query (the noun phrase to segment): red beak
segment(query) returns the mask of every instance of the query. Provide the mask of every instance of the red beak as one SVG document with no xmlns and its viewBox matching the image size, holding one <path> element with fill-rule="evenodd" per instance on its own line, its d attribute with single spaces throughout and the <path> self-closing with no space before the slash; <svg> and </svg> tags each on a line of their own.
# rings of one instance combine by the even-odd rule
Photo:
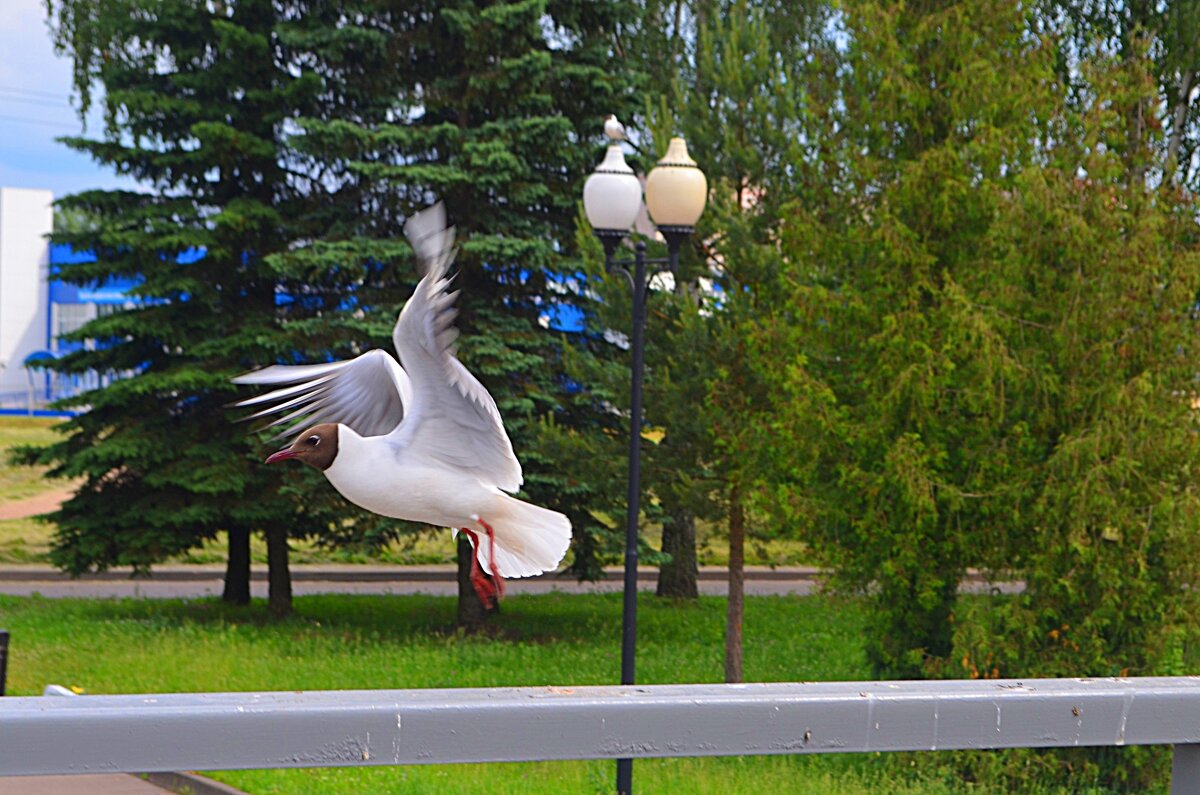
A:
<svg viewBox="0 0 1200 795">
<path fill-rule="evenodd" d="M 273 454 L 266 458 L 264 463 L 269 464 L 288 459 L 293 458 L 297 456 L 297 452 L 291 449 L 284 449 Z"/>
</svg>

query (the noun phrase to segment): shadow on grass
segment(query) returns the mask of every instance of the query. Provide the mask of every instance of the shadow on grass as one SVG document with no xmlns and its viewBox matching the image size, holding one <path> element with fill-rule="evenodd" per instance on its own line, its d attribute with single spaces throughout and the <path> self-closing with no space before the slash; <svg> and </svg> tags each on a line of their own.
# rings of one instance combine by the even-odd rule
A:
<svg viewBox="0 0 1200 795">
<path fill-rule="evenodd" d="M 294 615 L 278 620 L 269 615 L 265 600 L 257 599 L 247 606 L 234 606 L 215 598 L 187 599 L 59 599 L 0 596 L 0 608 L 6 616 L 36 620 L 33 615 L 42 612 L 84 623 L 129 622 L 151 629 L 234 627 L 252 627 L 266 634 L 345 636 L 394 642 L 441 639 L 447 641 L 590 645 L 599 637 L 611 634 L 621 625 L 621 594 L 553 594 L 515 596 L 505 600 L 500 613 L 492 617 L 485 632 L 475 636 L 467 635 L 455 625 L 455 599 L 430 595 L 311 595 L 296 597 Z M 644 593 L 639 598 L 639 633 L 642 639 L 656 643 L 722 643 L 725 600 L 717 597 L 703 597 L 694 603 L 660 599 Z M 808 599 L 813 608 L 816 600 Z"/>
<path fill-rule="evenodd" d="M 235 626 L 255 627 L 267 631 L 323 630 L 327 633 L 350 631 L 392 640 L 404 640 L 415 636 L 441 638 L 465 637 L 455 624 L 455 600 L 448 597 L 427 595 L 356 595 L 332 594 L 295 597 L 295 613 L 286 619 L 276 619 L 269 615 L 265 599 L 256 599 L 248 606 L 235 606 L 214 598 L 182 599 L 54 599 L 43 597 L 0 597 L 0 608 L 9 617 L 47 612 L 88 623 L 125 622 L 160 628 Z M 536 610 L 530 597 L 516 596 L 505 601 L 482 638 L 535 643 L 564 642 L 593 642 L 598 631 L 605 631 L 620 619 L 620 594 L 571 595 L 553 594 L 536 596 Z M 688 611 L 689 606 L 659 607 L 650 596 L 641 600 L 642 613 L 648 615 L 652 626 L 654 613 L 669 609 L 674 616 Z"/>
</svg>

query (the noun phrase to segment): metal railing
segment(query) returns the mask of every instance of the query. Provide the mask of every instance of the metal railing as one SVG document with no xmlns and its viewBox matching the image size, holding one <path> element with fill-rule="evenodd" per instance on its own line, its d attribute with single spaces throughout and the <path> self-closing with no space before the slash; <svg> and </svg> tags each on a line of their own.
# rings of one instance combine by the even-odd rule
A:
<svg viewBox="0 0 1200 795">
<path fill-rule="evenodd" d="M 285 692 L 0 698 L 0 775 L 463 763 L 550 760 L 1169 744 L 1175 746 L 1172 794 L 1200 792 L 1200 677 L 1165 678 L 927 681 Z"/>
</svg>

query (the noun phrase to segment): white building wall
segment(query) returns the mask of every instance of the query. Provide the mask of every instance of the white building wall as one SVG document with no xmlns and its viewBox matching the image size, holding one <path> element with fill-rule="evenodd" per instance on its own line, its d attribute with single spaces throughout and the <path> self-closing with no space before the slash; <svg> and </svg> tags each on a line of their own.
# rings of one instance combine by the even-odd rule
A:
<svg viewBox="0 0 1200 795">
<path fill-rule="evenodd" d="M 0 402 L 12 401 L 13 393 L 25 393 L 30 381 L 21 362 L 30 354 L 48 348 L 48 282 L 49 248 L 46 236 L 53 230 L 52 192 L 44 190 L 0 188 L 0 367 Z"/>
</svg>

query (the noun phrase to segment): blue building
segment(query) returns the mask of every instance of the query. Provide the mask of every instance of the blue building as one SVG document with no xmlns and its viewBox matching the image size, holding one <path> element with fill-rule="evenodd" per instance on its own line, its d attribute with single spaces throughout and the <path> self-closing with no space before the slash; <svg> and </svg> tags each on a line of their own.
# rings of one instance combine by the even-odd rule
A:
<svg viewBox="0 0 1200 795">
<path fill-rule="evenodd" d="M 57 277 L 63 266 L 95 261 L 94 253 L 74 251 L 69 245 L 46 245 L 48 266 L 45 270 L 45 288 L 30 294 L 45 303 L 31 312 L 21 335 L 24 344 L 17 363 L 25 377 L 18 382 L 11 378 L 6 390 L 0 392 L 0 411 L 7 413 L 43 413 L 50 402 L 107 385 L 114 380 L 129 376 L 132 372 L 103 372 L 91 371 L 81 374 L 67 374 L 50 371 L 43 364 L 76 350 L 93 346 L 93 340 L 69 341 L 64 338 L 90 321 L 121 310 L 135 307 L 143 300 L 133 294 L 138 279 L 111 279 L 83 287 L 60 281 Z M 199 250 L 179 257 L 181 263 L 195 262 L 204 255 Z"/>
<path fill-rule="evenodd" d="M 83 374 L 65 374 L 53 372 L 38 366 L 41 362 L 93 345 L 92 341 L 65 341 L 64 336 L 79 329 L 89 321 L 137 304 L 137 299 L 129 294 L 136 283 L 133 279 L 115 279 L 84 287 L 61 282 L 56 277 L 62 266 L 96 260 L 91 252 L 77 252 L 67 245 L 49 245 L 49 265 L 46 346 L 25 358 L 26 369 L 41 372 L 41 378 L 34 379 L 39 386 L 36 402 L 40 405 L 84 391 L 104 386 L 116 378 L 125 377 L 128 373 L 90 371 Z"/>
</svg>

